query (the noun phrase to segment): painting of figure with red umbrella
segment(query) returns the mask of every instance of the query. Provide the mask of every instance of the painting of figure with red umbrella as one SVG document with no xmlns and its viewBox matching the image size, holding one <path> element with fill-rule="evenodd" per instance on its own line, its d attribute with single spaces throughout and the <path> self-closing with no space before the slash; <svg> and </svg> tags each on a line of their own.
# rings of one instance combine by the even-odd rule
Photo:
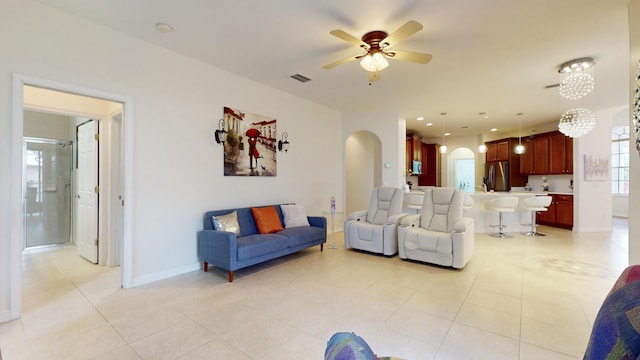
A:
<svg viewBox="0 0 640 360">
<path fill-rule="evenodd" d="M 268 116 L 254 114 L 237 109 L 224 107 L 224 121 L 227 134 L 224 144 L 224 176 L 276 176 L 277 172 L 276 129 L 276 119 Z"/>
</svg>

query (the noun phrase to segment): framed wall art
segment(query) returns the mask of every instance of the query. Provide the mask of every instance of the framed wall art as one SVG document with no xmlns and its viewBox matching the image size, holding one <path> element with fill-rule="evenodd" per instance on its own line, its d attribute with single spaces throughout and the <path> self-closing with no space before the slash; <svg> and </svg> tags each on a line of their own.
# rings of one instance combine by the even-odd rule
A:
<svg viewBox="0 0 640 360">
<path fill-rule="evenodd" d="M 604 181 L 609 178 L 610 164 L 610 160 L 607 156 L 597 155 L 584 155 L 584 177 L 585 181 Z"/>
<path fill-rule="evenodd" d="M 228 107 L 224 107 L 223 112 L 224 127 L 227 133 L 224 144 L 224 176 L 277 176 L 277 140 L 276 126 L 277 122 L 275 118 L 268 116 L 251 113 L 241 110 Z"/>
</svg>

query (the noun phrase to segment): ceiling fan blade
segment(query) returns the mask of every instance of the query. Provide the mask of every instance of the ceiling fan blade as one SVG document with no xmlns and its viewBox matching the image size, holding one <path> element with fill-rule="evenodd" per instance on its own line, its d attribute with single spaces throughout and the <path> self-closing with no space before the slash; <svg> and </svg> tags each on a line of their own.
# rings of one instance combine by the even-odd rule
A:
<svg viewBox="0 0 640 360">
<path fill-rule="evenodd" d="M 388 43 L 390 47 L 399 43 L 420 30 L 424 27 L 421 24 L 414 20 L 410 20 L 388 36 L 381 43 Z"/>
<path fill-rule="evenodd" d="M 326 70 L 328 70 L 337 66 L 340 65 L 356 60 L 360 57 L 362 56 L 358 55 L 354 55 L 334 62 L 323 66 L 322 68 Z"/>
<path fill-rule="evenodd" d="M 396 54 L 390 58 L 394 59 L 413 62 L 415 63 L 426 64 L 430 62 L 432 58 L 431 54 L 420 53 L 407 51 L 394 50 L 394 51 L 390 52 Z"/>
<path fill-rule="evenodd" d="M 334 30 L 329 33 L 347 42 L 355 45 L 359 47 L 363 45 L 366 45 L 362 40 L 351 35 L 341 30 Z"/>
<path fill-rule="evenodd" d="M 380 73 L 379 71 L 377 72 L 369 72 L 369 84 L 370 84 L 380 79 Z"/>
</svg>

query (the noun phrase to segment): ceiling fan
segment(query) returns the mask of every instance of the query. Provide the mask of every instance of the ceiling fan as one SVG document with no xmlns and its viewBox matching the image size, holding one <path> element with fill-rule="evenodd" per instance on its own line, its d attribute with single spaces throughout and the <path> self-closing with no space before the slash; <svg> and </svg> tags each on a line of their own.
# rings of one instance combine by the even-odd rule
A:
<svg viewBox="0 0 640 360">
<path fill-rule="evenodd" d="M 389 48 L 404 40 L 420 30 L 424 27 L 416 21 L 411 20 L 404 24 L 394 32 L 390 34 L 384 31 L 378 30 L 368 32 L 359 39 L 341 30 L 332 30 L 330 34 L 364 49 L 366 53 L 345 58 L 323 66 L 324 69 L 329 69 L 356 60 L 361 60 L 360 64 L 365 70 L 369 72 L 369 83 L 380 79 L 380 71 L 388 66 L 387 58 L 413 62 L 422 64 L 426 64 L 431 61 L 433 55 L 407 51 L 396 50 L 390 51 Z"/>
</svg>

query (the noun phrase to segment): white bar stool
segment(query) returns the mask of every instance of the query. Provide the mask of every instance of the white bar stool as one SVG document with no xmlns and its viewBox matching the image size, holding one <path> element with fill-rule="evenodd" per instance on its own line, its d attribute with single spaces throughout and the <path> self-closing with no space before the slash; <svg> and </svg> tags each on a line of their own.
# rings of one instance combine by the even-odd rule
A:
<svg viewBox="0 0 640 360">
<path fill-rule="evenodd" d="M 423 203 L 424 197 L 424 193 L 405 193 L 404 198 L 404 208 L 408 213 L 412 213 L 417 214 L 421 211 Z"/>
<path fill-rule="evenodd" d="M 530 225 L 531 227 L 530 231 L 522 234 L 529 236 L 547 236 L 544 234 L 536 232 L 536 213 L 540 211 L 547 211 L 548 206 L 551 204 L 552 198 L 553 197 L 546 195 L 542 196 L 537 196 L 526 198 L 522 200 L 521 209 L 531 211 L 531 223 L 525 225 Z"/>
<path fill-rule="evenodd" d="M 498 233 L 488 234 L 491 236 L 503 238 L 512 237 L 504 233 L 503 217 L 503 213 L 508 212 L 515 212 L 515 210 L 518 205 L 519 197 L 499 197 L 486 202 L 485 206 L 487 210 L 499 213 L 499 225 L 497 225 L 498 229 Z M 496 227 L 496 225 L 489 225 L 492 227 Z"/>
</svg>

